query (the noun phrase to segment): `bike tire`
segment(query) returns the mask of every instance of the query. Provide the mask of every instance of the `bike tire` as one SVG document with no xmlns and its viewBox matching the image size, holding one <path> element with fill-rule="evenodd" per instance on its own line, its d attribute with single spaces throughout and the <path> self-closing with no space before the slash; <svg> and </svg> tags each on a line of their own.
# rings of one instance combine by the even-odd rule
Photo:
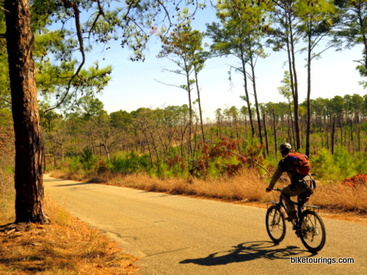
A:
<svg viewBox="0 0 367 275">
<path fill-rule="evenodd" d="M 315 212 L 311 210 L 307 210 L 302 213 L 300 223 L 299 236 L 304 246 L 311 252 L 315 253 L 319 251 L 324 247 L 326 240 L 326 230 L 322 218 Z"/>
<path fill-rule="evenodd" d="M 273 242 L 277 244 L 281 242 L 284 238 L 286 233 L 286 228 L 285 219 L 283 215 L 281 213 L 278 206 L 274 205 L 272 205 L 267 209 L 265 221 L 266 225 L 267 232 L 270 238 Z"/>
</svg>

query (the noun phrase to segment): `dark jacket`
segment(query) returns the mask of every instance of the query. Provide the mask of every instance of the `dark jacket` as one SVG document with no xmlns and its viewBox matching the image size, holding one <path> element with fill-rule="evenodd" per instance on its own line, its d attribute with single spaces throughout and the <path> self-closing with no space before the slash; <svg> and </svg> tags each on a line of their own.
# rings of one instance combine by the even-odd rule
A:
<svg viewBox="0 0 367 275">
<path fill-rule="evenodd" d="M 277 169 L 273 175 L 270 182 L 269 187 L 270 188 L 272 189 L 280 177 L 284 172 L 287 172 L 292 184 L 300 183 L 298 182 L 306 176 L 304 176 L 299 174 L 296 169 L 297 164 L 297 158 L 288 155 L 279 161 Z"/>
</svg>

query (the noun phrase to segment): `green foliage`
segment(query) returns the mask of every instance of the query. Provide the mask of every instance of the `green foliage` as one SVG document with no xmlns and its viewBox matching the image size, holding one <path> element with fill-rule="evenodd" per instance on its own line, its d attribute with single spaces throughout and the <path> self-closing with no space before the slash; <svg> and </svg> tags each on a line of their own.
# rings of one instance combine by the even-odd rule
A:
<svg viewBox="0 0 367 275">
<path fill-rule="evenodd" d="M 83 152 L 80 157 L 80 163 L 81 163 L 84 170 L 87 171 L 91 171 L 94 167 L 97 162 L 97 158 L 94 156 L 93 155 L 92 150 L 89 148 L 84 148 Z"/>
<path fill-rule="evenodd" d="M 149 170 L 149 175 L 153 177 L 156 177 L 162 179 L 168 179 L 172 178 L 176 176 L 178 177 L 182 176 L 182 173 L 179 173 L 177 169 L 175 169 L 175 166 L 170 166 L 165 162 L 159 161 L 161 162 L 159 162 Z"/>
<path fill-rule="evenodd" d="M 358 175 L 359 174 L 367 174 L 367 158 L 366 153 L 362 152 L 358 152 L 356 155 L 355 160 L 357 160 L 353 163 L 355 163 L 355 169 Z"/>
<path fill-rule="evenodd" d="M 170 155 L 167 159 L 165 163 L 161 163 L 160 165 L 160 169 L 164 169 L 165 174 L 164 176 L 168 178 L 177 177 L 187 177 L 188 173 L 186 160 L 179 155 L 179 150 L 178 152 L 177 148 L 172 148 Z"/>
<path fill-rule="evenodd" d="M 68 159 L 68 166 L 70 170 L 70 172 L 75 173 L 77 173 L 82 170 L 82 166 L 80 161 L 80 157 L 78 156 L 74 156 Z"/>
<path fill-rule="evenodd" d="M 318 151 L 317 156 L 313 157 L 311 161 L 312 168 L 312 172 L 316 174 L 317 174 L 318 177 L 323 178 L 330 177 L 334 175 L 336 175 L 337 172 L 335 168 L 333 159 L 332 155 L 330 151 L 324 148 L 323 148 Z"/>
<path fill-rule="evenodd" d="M 124 156 L 120 154 L 117 154 L 113 156 L 109 162 L 108 166 L 111 172 L 114 173 L 120 173 L 126 175 L 126 174 L 137 173 L 143 171 L 147 171 L 147 170 L 149 166 L 149 160 L 147 156 L 146 155 L 140 156 L 134 152 L 132 152 Z"/>
<path fill-rule="evenodd" d="M 361 122 L 361 130 L 364 130 L 362 131 L 367 132 L 367 122 L 363 122 L 362 124 Z"/>
<path fill-rule="evenodd" d="M 330 151 L 324 148 L 320 149 L 317 154 L 311 160 L 312 172 L 316 174 L 318 178 L 322 178 L 328 180 L 342 180 L 350 177 L 356 174 L 364 169 L 366 169 L 367 165 L 366 164 L 362 164 L 360 160 L 354 158 L 349 154 L 345 148 L 337 147 L 333 156 Z"/>
<path fill-rule="evenodd" d="M 350 153 L 344 148 L 343 147 L 339 147 L 335 149 L 334 157 L 333 155 L 335 164 L 338 168 L 340 171 L 341 175 L 343 175 L 343 179 L 348 178 L 356 174 L 356 163 L 354 159 Z"/>
</svg>

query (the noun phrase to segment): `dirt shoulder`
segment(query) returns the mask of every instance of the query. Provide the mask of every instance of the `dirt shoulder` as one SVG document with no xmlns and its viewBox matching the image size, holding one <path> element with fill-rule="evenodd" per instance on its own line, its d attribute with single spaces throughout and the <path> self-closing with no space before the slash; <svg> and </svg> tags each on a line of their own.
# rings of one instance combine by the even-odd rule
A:
<svg viewBox="0 0 367 275">
<path fill-rule="evenodd" d="M 117 243 L 113 242 L 107 237 L 97 230 L 91 228 L 86 224 L 71 216 L 59 207 L 56 211 L 46 212 L 52 214 L 52 223 L 44 225 L 28 223 L 8 224 L 0 226 L 0 274 L 89 274 L 103 275 L 106 274 L 134 274 L 139 268 L 134 264 L 138 259 L 130 255 L 125 254 Z"/>
</svg>

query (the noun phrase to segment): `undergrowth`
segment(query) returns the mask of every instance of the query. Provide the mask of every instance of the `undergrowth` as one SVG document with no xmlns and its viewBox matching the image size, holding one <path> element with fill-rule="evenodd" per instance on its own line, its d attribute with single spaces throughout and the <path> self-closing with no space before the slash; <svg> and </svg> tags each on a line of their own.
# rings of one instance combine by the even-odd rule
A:
<svg viewBox="0 0 367 275">
<path fill-rule="evenodd" d="M 140 189 L 149 191 L 164 192 L 172 194 L 177 194 L 188 195 L 242 202 L 256 202 L 263 203 L 274 199 L 275 194 L 265 192 L 269 178 L 261 178 L 255 169 L 245 169 L 233 176 L 224 178 L 207 179 L 191 178 L 187 179 L 177 178 L 166 179 L 164 180 L 144 174 L 133 174 L 122 176 L 97 177 L 99 175 L 89 175 L 83 178 L 77 177 L 79 180 L 88 181 L 92 178 L 98 182 L 117 186 L 121 186 Z M 367 201 L 363 198 L 367 197 L 367 184 L 361 184 L 350 186 L 343 184 L 339 181 L 317 181 L 317 187 L 314 194 L 311 197 L 311 203 L 330 211 L 345 212 L 352 212 L 356 214 L 363 214 L 367 213 Z M 55 171 L 50 174 L 56 177 L 68 179 L 76 179 L 72 175 L 63 173 L 59 171 Z M 285 176 L 276 186 L 281 188 L 289 184 L 288 180 Z"/>
<path fill-rule="evenodd" d="M 139 269 L 134 264 L 137 258 L 124 254 L 119 246 L 98 231 L 92 228 L 73 217 L 65 210 L 51 201 L 46 199 L 45 204 L 45 211 L 50 218 L 52 222 L 46 225 L 28 224 L 14 224 L 15 216 L 14 210 L 15 198 L 13 173 L 7 167 L 12 164 L 0 160 L 4 165 L 0 167 L 0 274 L 8 275 L 37 274 L 66 274 L 70 275 L 89 274 L 97 275 L 112 274 L 134 274 Z"/>
</svg>

